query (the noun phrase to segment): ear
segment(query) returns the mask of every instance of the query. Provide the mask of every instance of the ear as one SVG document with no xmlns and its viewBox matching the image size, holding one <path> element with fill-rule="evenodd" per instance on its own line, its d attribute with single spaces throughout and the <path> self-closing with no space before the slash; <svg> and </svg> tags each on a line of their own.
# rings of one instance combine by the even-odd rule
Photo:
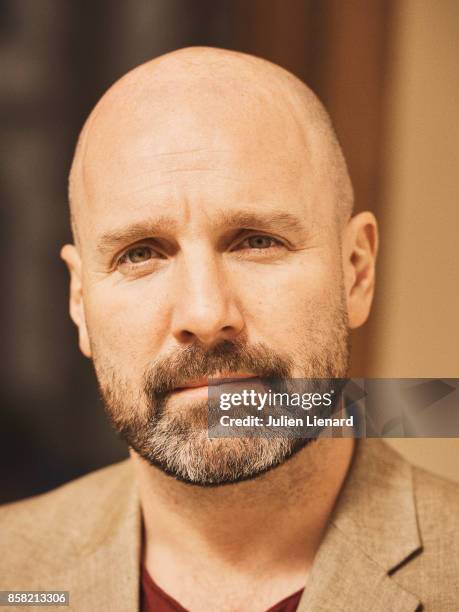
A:
<svg viewBox="0 0 459 612">
<path fill-rule="evenodd" d="M 349 327 L 353 329 L 361 326 L 368 318 L 374 293 L 376 256 L 378 248 L 378 231 L 376 219 L 371 212 L 363 212 L 352 217 L 344 231 L 342 252 Z"/>
<path fill-rule="evenodd" d="M 81 266 L 81 260 L 77 249 L 74 245 L 68 244 L 61 249 L 61 257 L 66 264 L 70 274 L 70 290 L 69 309 L 71 317 L 78 329 L 79 335 L 79 346 L 82 353 L 87 357 L 91 357 L 91 352 L 85 316 L 82 287 Z"/>
</svg>

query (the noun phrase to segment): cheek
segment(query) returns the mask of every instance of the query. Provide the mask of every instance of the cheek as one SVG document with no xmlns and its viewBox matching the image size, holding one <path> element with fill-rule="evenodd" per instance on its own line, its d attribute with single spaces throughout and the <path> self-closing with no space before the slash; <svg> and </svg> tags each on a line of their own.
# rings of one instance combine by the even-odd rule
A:
<svg viewBox="0 0 459 612">
<path fill-rule="evenodd" d="M 98 285 L 94 285 L 85 291 L 85 309 L 87 325 L 91 343 L 96 357 L 103 358 L 106 363 L 113 364 L 126 370 L 141 370 L 151 365 L 152 360 L 156 358 L 162 345 L 167 328 L 167 309 L 163 292 L 158 291 L 147 282 L 110 284 L 104 281 Z"/>
<path fill-rule="evenodd" d="M 327 325 L 341 303 L 342 285 L 339 263 L 336 256 L 318 251 L 307 252 L 300 256 L 292 263 L 287 266 L 272 266 L 263 271 L 258 271 L 256 279 L 247 274 L 239 275 L 238 283 L 243 295 L 241 301 L 244 305 L 244 315 L 251 340 L 260 340 L 289 352 L 304 344 L 305 337 L 310 336 L 312 332 Z"/>
</svg>

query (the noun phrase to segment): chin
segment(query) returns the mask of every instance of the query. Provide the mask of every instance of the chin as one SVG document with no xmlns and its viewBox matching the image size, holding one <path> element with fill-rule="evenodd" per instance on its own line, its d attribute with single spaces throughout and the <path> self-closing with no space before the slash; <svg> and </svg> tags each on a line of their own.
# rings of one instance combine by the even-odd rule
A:
<svg viewBox="0 0 459 612">
<path fill-rule="evenodd" d="M 207 430 L 195 433 L 192 439 L 178 447 L 177 443 L 172 443 L 166 449 L 153 443 L 149 448 L 133 448 L 138 455 L 151 466 L 179 482 L 196 487 L 215 487 L 233 485 L 261 477 L 283 465 L 312 442 L 313 438 L 292 439 L 282 438 L 239 438 L 211 439 L 207 437 Z"/>
</svg>

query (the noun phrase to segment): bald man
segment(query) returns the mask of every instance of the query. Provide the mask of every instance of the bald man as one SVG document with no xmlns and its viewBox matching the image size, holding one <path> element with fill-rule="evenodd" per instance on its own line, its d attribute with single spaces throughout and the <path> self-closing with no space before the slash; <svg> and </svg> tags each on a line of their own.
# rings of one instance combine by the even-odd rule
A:
<svg viewBox="0 0 459 612">
<path fill-rule="evenodd" d="M 348 332 L 365 323 L 373 298 L 377 224 L 369 211 L 352 216 L 353 193 L 347 170 L 328 115 L 313 93 L 292 75 L 262 59 L 222 50 L 193 47 L 168 54 L 138 67 L 114 84 L 94 108 L 81 132 L 71 170 L 69 191 L 74 242 L 61 250 L 71 275 L 70 314 L 77 327 L 81 352 L 92 359 L 109 418 L 129 447 L 131 459 L 87 476 L 45 495 L 5 507 L 0 514 L 4 541 L 0 563 L 1 589 L 69 590 L 71 609 L 81 611 L 179 610 L 237 612 L 375 611 L 458 610 L 458 487 L 412 467 L 378 440 L 355 442 L 353 438 L 209 437 L 207 427 L 209 379 L 227 378 L 237 384 L 246 379 L 340 379 L 348 375 Z"/>
</svg>

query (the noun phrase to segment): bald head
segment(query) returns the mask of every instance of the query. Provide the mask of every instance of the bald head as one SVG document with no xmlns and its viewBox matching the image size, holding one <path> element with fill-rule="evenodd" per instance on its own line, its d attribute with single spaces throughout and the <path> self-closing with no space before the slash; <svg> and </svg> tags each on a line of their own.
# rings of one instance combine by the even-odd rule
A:
<svg viewBox="0 0 459 612">
<path fill-rule="evenodd" d="M 73 230 L 76 238 L 80 233 L 81 220 L 92 198 L 102 196 L 100 178 L 104 176 L 109 183 L 113 173 L 120 179 L 132 158 L 131 143 L 135 149 L 134 157 L 149 156 L 153 164 L 156 159 L 159 172 L 172 172 L 165 162 L 168 155 L 180 153 L 190 156 L 190 169 L 199 172 L 200 156 L 215 151 L 215 166 L 220 167 L 228 162 L 222 158 L 223 151 L 230 155 L 232 147 L 242 147 L 248 159 L 258 155 L 262 164 L 267 150 L 274 154 L 280 177 L 297 175 L 300 180 L 314 180 L 333 205 L 333 210 L 323 210 L 343 223 L 352 213 L 353 193 L 345 162 L 328 114 L 314 93 L 301 81 L 285 70 L 265 60 L 241 53 L 219 49 L 195 47 L 178 50 L 150 61 L 132 70 L 113 85 L 103 96 L 91 113 L 80 134 L 71 169 L 69 183 L 69 197 Z M 210 162 L 207 154 L 204 166 Z"/>
</svg>

